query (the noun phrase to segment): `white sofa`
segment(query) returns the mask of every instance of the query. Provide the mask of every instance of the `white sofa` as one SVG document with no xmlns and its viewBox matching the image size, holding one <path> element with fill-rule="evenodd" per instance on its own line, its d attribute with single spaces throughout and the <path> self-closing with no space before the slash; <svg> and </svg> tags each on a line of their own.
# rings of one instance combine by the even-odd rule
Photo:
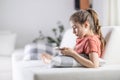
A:
<svg viewBox="0 0 120 80">
<path fill-rule="evenodd" d="M 13 52 L 15 47 L 16 35 L 16 34 L 9 31 L 5 31 L 7 30 L 3 31 L 0 31 L 0 80 L 12 80 L 12 62 L 11 55 Z"/>
<path fill-rule="evenodd" d="M 50 65 L 46 65 L 41 62 L 43 61 L 38 60 L 28 61 L 24 61 L 22 60 L 24 56 L 23 50 L 16 50 L 12 56 L 13 74 L 13 80 L 120 80 L 120 57 L 119 59 L 120 53 L 120 34 L 120 26 L 109 26 L 105 27 L 102 27 L 102 31 L 105 38 L 107 42 L 106 48 L 105 50 L 105 54 L 103 58 L 105 59 L 107 63 L 101 67 L 94 69 L 96 68 L 85 68 L 81 67 L 73 68 L 51 68 Z M 72 29 L 68 29 L 65 33 L 62 40 L 61 44 L 61 48 L 63 46 L 74 48 L 73 47 L 75 44 L 75 38 L 76 38 L 72 33 Z"/>
</svg>

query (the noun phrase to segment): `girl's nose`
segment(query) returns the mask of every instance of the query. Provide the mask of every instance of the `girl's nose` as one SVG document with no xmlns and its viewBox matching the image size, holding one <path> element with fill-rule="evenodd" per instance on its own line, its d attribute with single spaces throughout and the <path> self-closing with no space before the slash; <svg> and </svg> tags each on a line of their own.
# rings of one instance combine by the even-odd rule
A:
<svg viewBox="0 0 120 80">
<path fill-rule="evenodd" d="M 73 32 L 74 35 L 76 33 L 74 29 Z"/>
</svg>

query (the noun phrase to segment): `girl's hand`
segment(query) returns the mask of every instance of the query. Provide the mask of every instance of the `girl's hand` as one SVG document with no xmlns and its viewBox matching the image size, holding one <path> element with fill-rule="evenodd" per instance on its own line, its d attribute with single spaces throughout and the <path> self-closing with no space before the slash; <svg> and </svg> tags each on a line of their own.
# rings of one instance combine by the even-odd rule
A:
<svg viewBox="0 0 120 80">
<path fill-rule="evenodd" d="M 61 52 L 63 55 L 72 56 L 76 53 L 73 49 L 64 47 L 61 51 Z"/>
<path fill-rule="evenodd" d="M 52 56 L 47 53 L 42 53 L 40 56 L 40 57 L 45 64 L 49 64 L 51 62 L 52 58 Z"/>
</svg>

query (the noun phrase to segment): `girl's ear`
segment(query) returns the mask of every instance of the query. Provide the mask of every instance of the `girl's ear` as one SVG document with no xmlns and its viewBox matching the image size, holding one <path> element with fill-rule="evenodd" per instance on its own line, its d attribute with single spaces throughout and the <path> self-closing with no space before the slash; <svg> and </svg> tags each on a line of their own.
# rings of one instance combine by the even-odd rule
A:
<svg viewBox="0 0 120 80">
<path fill-rule="evenodd" d="M 90 25 L 88 21 L 85 21 L 84 26 L 85 24 L 85 28 L 89 28 Z"/>
</svg>

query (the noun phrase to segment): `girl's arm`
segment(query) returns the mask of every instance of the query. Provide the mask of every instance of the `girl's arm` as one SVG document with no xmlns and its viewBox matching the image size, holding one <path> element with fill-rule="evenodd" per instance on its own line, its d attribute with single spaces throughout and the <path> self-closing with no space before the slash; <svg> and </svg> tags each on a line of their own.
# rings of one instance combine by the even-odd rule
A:
<svg viewBox="0 0 120 80">
<path fill-rule="evenodd" d="M 95 68 L 99 67 L 99 59 L 98 61 L 99 58 L 97 53 L 93 52 L 91 53 L 89 53 L 89 59 L 87 59 L 83 57 L 78 54 L 75 54 L 71 57 L 73 57 L 81 64 L 89 68 Z"/>
<path fill-rule="evenodd" d="M 66 49 L 61 50 L 61 53 L 64 55 L 72 56 L 75 60 L 76 58 L 76 62 L 77 61 L 84 66 L 90 68 L 95 68 L 99 67 L 99 57 L 97 53 L 93 52 L 89 53 L 89 58 L 91 59 L 87 59 L 81 56 L 76 52 L 72 49 L 68 48 L 64 48 Z"/>
</svg>

